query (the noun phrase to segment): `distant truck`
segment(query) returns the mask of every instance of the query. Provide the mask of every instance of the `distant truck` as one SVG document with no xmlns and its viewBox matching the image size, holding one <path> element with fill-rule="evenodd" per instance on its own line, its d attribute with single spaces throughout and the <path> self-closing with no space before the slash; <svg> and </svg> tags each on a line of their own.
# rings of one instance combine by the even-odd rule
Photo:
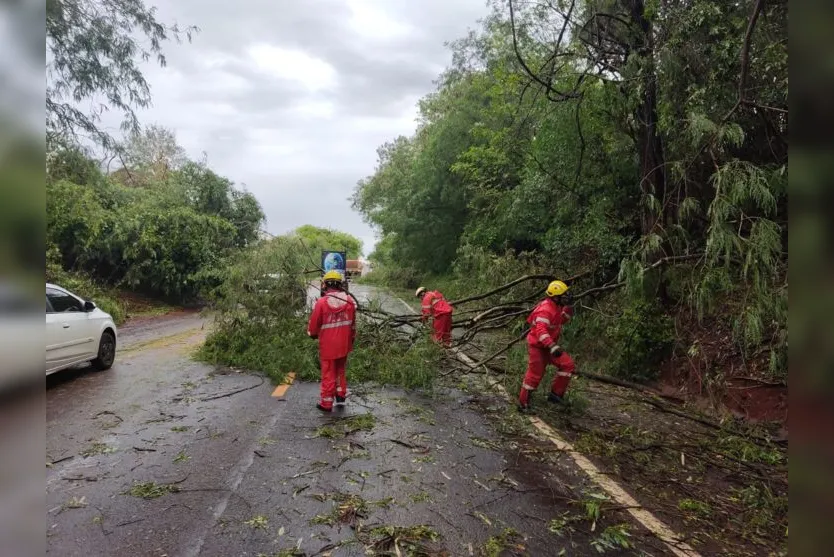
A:
<svg viewBox="0 0 834 557">
<path fill-rule="evenodd" d="M 344 251 L 333 251 L 323 250 L 321 262 L 321 276 L 330 271 L 334 270 L 339 272 L 342 276 L 345 291 L 348 292 L 349 279 L 347 253 Z M 324 281 L 320 280 L 320 295 L 325 296 L 325 288 Z"/>
<path fill-rule="evenodd" d="M 348 279 L 352 279 L 357 277 L 361 277 L 363 273 L 363 261 L 356 259 L 352 260 L 348 259 L 346 263 L 346 271 Z"/>
</svg>

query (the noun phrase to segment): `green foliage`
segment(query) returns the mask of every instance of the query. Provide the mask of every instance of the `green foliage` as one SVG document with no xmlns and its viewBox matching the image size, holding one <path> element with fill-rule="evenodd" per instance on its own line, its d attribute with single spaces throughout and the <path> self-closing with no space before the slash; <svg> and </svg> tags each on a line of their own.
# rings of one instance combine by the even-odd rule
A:
<svg viewBox="0 0 834 557">
<path fill-rule="evenodd" d="M 123 130 L 138 130 L 139 126 L 134 109 L 150 106 L 150 88 L 139 69 L 140 64 L 153 57 L 159 65 L 164 67 L 166 63 L 161 44 L 170 39 L 178 41 L 183 33 L 190 41 L 196 27 L 181 29 L 177 26 L 166 26 L 156 19 L 156 9 L 147 7 L 142 0 L 48 0 L 46 4 L 47 87 L 46 102 L 46 126 L 48 143 L 72 138 L 81 133 L 106 146 L 113 146 L 115 142 L 110 135 L 99 127 L 101 113 L 108 108 L 120 111 L 124 114 Z M 98 106 L 86 114 L 77 107 L 83 104 Z M 95 102 L 100 98 L 107 99 L 107 107 Z"/>
<path fill-rule="evenodd" d="M 127 310 L 124 304 L 119 300 L 118 296 L 109 289 L 98 284 L 86 274 L 80 273 L 71 273 L 64 271 L 61 265 L 60 254 L 54 246 L 47 251 L 46 272 L 46 281 L 60 286 L 69 290 L 85 299 L 95 302 L 98 307 L 111 315 L 116 325 L 122 324 L 127 316 Z"/>
<path fill-rule="evenodd" d="M 608 371 L 613 375 L 639 381 L 647 381 L 656 379 L 659 371 L 658 366 L 670 354 L 675 338 L 672 320 L 663 314 L 657 303 L 638 301 L 625 306 L 615 323 L 608 327 L 606 338 L 613 348 L 608 361 Z"/>
<path fill-rule="evenodd" d="M 788 497 L 775 495 L 769 487 L 763 482 L 755 482 L 744 488 L 734 490 L 730 500 L 741 504 L 744 509 L 743 515 L 737 518 L 745 527 L 748 532 L 758 535 L 769 533 L 779 537 L 787 526 L 788 510 Z"/>
<path fill-rule="evenodd" d="M 688 514 L 701 518 L 708 518 L 712 515 L 712 510 L 709 504 L 701 501 L 687 498 L 679 500 L 678 504 L 678 508 Z"/>
<path fill-rule="evenodd" d="M 774 375 L 787 373 L 787 6 L 765 3 L 747 48 L 743 44 L 753 5 L 702 0 L 684 3 L 636 3 L 582 1 L 575 3 L 496 3 L 480 29 L 451 44 L 453 64 L 439 77 L 437 90 L 420 101 L 420 127 L 412 137 L 399 137 L 379 147 L 377 170 L 357 184 L 353 205 L 382 235 L 371 259 L 378 265 L 372 280 L 398 287 L 413 287 L 441 277 L 452 277 L 444 287 L 469 294 L 538 269 L 565 277 L 587 271 L 597 285 L 612 280 L 618 273 L 628 288 L 617 303 L 599 299 L 609 317 L 592 316 L 571 335 L 581 347 L 602 351 L 604 338 L 613 367 L 628 377 L 650 378 L 669 344 L 667 315 L 691 310 L 733 326 L 733 339 L 749 360 L 764 349 Z M 654 267 L 673 257 L 698 254 L 680 267 L 687 277 L 666 274 Z M 564 20 L 570 21 L 560 44 L 555 41 Z M 746 67 L 741 73 L 739 52 L 746 51 Z M 622 305 L 626 308 L 622 324 L 614 324 Z M 514 30 L 509 19 L 509 6 L 514 8 Z M 600 26 L 598 17 L 618 23 Z"/>
<path fill-rule="evenodd" d="M 597 537 L 591 541 L 591 546 L 599 553 L 604 553 L 608 551 L 616 551 L 624 549 L 629 549 L 633 547 L 633 543 L 631 540 L 630 528 L 628 524 L 619 524 L 608 527 Z"/>
<path fill-rule="evenodd" d="M 363 256 L 362 245 L 362 241 L 352 235 L 342 232 L 330 229 L 319 228 L 311 225 L 303 225 L 292 233 L 303 241 L 304 245 L 314 259 L 316 266 L 320 264 L 319 256 L 322 250 L 329 250 L 346 251 L 348 259 L 355 259 Z"/>
<path fill-rule="evenodd" d="M 63 148 L 51 152 L 47 185 L 47 234 L 49 243 L 57 250 L 61 268 L 68 271 L 85 273 L 103 284 L 115 285 L 178 302 L 191 300 L 219 283 L 218 273 L 235 251 L 254 242 L 264 214 L 252 195 L 236 190 L 230 181 L 215 174 L 203 165 L 188 162 L 161 182 L 147 182 L 141 186 L 123 186 L 102 175 L 82 151 L 75 148 Z M 72 183 L 65 178 L 75 178 L 84 183 Z"/>
<path fill-rule="evenodd" d="M 317 342 L 307 337 L 307 290 L 303 280 L 307 254 L 294 234 L 273 239 L 248 250 L 223 272 L 221 284 L 213 292 L 217 314 L 217 328 L 208 337 L 199 355 L 206 361 L 264 372 L 277 381 L 283 380 L 288 372 L 293 371 L 299 379 L 317 381 L 320 377 Z M 443 351 L 430 340 L 427 331 L 410 342 L 404 342 L 397 332 L 386 326 L 380 326 L 360 317 L 354 350 L 348 358 L 347 377 L 350 382 L 373 382 L 410 388 L 432 387 Z M 278 277 L 263 280 L 271 274 Z"/>
<path fill-rule="evenodd" d="M 304 264 L 301 247 L 296 240 L 286 237 L 279 237 L 249 249 L 239 255 L 236 261 L 222 272 L 220 283 L 212 292 L 216 310 L 217 328 L 208 337 L 200 352 L 201 358 L 210 362 L 265 372 L 277 380 L 282 380 L 288 372 L 293 371 L 301 377 L 314 377 L 318 369 L 316 347 L 306 334 L 306 322 L 303 312 L 308 297 L 302 272 Z"/>
</svg>

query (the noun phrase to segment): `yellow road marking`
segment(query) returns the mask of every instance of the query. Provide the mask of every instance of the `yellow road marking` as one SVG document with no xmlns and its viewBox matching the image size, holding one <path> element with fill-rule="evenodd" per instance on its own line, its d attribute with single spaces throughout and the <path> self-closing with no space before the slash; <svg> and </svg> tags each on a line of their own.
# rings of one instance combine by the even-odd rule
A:
<svg viewBox="0 0 834 557">
<path fill-rule="evenodd" d="M 286 378 L 285 383 L 278 385 L 272 393 L 272 397 L 283 397 L 286 393 L 289 388 L 294 381 L 295 377 L 295 373 L 293 372 L 288 373 Z"/>
</svg>

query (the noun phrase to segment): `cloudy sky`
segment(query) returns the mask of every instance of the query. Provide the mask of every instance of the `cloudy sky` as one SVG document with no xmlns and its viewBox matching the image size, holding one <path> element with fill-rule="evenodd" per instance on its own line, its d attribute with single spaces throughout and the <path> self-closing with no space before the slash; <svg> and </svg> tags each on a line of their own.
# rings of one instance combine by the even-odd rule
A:
<svg viewBox="0 0 834 557">
<path fill-rule="evenodd" d="M 414 132 L 417 100 L 434 89 L 433 81 L 452 58 L 443 42 L 464 36 L 489 11 L 484 0 L 199 0 L 152 1 L 162 21 L 198 26 L 201 30 L 190 44 L 166 46 L 167 67 L 144 66 L 145 75 L 152 87 L 153 107 L 140 113 L 143 124 L 158 124 L 175 130 L 180 143 L 194 159 L 206 151 L 210 167 L 251 191 L 260 201 L 268 218 L 267 231 L 279 235 L 305 223 L 343 230 L 363 239 L 367 256 L 375 241 L 373 232 L 351 208 L 348 200 L 358 179 L 374 172 L 377 147 L 385 141 Z"/>
</svg>

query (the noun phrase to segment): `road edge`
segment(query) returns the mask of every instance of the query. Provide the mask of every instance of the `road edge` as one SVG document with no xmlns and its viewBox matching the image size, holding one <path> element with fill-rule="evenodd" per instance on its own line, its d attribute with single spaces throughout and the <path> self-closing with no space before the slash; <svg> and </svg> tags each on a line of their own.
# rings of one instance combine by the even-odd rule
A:
<svg viewBox="0 0 834 557">
<path fill-rule="evenodd" d="M 661 541 L 676 557 L 702 557 L 699 553 L 684 541 L 682 536 L 678 534 L 651 512 L 645 508 L 620 485 L 608 476 L 602 473 L 597 466 L 584 455 L 578 451 L 555 430 L 536 416 L 529 416 L 528 421 L 554 445 L 561 451 L 567 454 L 584 473 L 609 496 L 626 510 L 637 522 Z M 477 379 L 507 400 L 510 404 L 514 404 L 514 399 L 501 384 L 486 377 Z M 477 364 L 474 360 L 458 348 L 449 348 L 462 361 L 471 367 Z M 391 296 L 413 311 L 407 303 L 398 296 L 391 294 Z"/>
</svg>

